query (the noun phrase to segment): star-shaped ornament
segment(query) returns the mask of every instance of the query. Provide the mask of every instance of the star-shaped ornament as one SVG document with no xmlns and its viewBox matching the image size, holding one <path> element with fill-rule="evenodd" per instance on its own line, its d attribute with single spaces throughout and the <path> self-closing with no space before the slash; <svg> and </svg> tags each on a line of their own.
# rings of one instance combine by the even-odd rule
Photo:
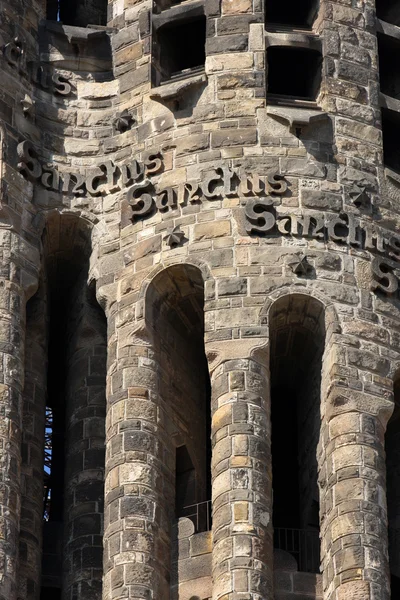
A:
<svg viewBox="0 0 400 600">
<path fill-rule="evenodd" d="M 299 276 L 304 276 L 308 274 L 312 270 L 312 266 L 308 263 L 306 255 L 297 255 L 293 261 L 288 262 L 288 264 L 294 273 Z"/>
<path fill-rule="evenodd" d="M 350 197 L 354 205 L 358 208 L 368 208 L 371 203 L 371 199 L 365 187 L 360 187 L 356 186 L 352 192 L 350 192 Z"/>
<path fill-rule="evenodd" d="M 125 110 L 117 116 L 114 122 L 115 129 L 121 133 L 123 133 L 131 129 L 136 122 L 136 120 L 131 116 L 127 110 Z"/>
<path fill-rule="evenodd" d="M 184 237 L 184 232 L 180 231 L 180 227 L 179 225 L 172 228 L 167 229 L 166 236 L 165 234 L 164 240 L 171 248 L 180 244 Z"/>
<path fill-rule="evenodd" d="M 20 102 L 25 117 L 33 117 L 34 113 L 34 102 L 31 97 L 27 94 L 25 96 Z"/>
</svg>

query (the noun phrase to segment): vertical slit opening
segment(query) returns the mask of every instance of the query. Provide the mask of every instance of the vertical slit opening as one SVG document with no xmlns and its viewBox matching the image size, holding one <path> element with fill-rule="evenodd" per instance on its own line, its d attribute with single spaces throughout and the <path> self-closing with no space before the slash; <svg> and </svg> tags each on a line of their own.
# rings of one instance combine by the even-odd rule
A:
<svg viewBox="0 0 400 600">
<path fill-rule="evenodd" d="M 398 141 L 400 138 L 400 115 L 398 112 L 382 108 L 382 124 L 383 146 L 384 162 L 385 166 L 399 173 L 400 173 L 400 147 Z"/>
<path fill-rule="evenodd" d="M 317 451 L 320 427 L 320 400 L 322 357 L 324 346 L 324 314 L 322 305 L 316 300 L 299 295 L 294 295 L 277 300 L 270 311 L 270 329 L 271 351 L 270 361 L 271 377 L 271 407 L 274 547 L 282 553 L 288 553 L 296 560 L 298 571 L 319 573 L 319 501 Z"/>
<path fill-rule="evenodd" d="M 44 471 L 42 578 L 41 600 L 75 596 L 92 600 L 101 600 L 104 475 L 106 348 L 106 319 L 96 301 L 93 288 L 89 288 L 87 282 L 90 252 L 90 230 L 86 223 L 75 217 L 61 216 L 57 213 L 50 216 L 43 238 L 46 277 L 48 284 L 48 312 L 49 336 Z"/>
</svg>

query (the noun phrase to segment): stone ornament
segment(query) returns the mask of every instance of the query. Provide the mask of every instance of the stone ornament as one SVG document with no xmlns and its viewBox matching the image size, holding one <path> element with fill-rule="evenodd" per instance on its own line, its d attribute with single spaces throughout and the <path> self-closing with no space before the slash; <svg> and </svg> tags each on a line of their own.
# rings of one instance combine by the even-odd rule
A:
<svg viewBox="0 0 400 600">
<path fill-rule="evenodd" d="M 371 207 L 371 199 L 365 187 L 360 187 L 356 186 L 352 192 L 350 192 L 350 197 L 353 203 L 356 207 L 360 209 L 364 208 L 365 209 Z"/>
<path fill-rule="evenodd" d="M 288 264 L 291 269 L 293 273 L 299 276 L 305 276 L 309 274 L 312 270 L 312 266 L 308 263 L 307 256 L 303 255 L 297 255 L 294 260 L 289 261 Z"/>
<path fill-rule="evenodd" d="M 10 42 L 6 44 L 3 48 L 3 52 L 6 59 L 8 63 L 11 67 L 15 67 L 19 65 L 20 59 L 23 54 L 23 48 L 21 40 L 17 37 Z"/>
<path fill-rule="evenodd" d="M 24 116 L 28 118 L 32 118 L 34 115 L 34 108 L 35 104 L 32 98 L 27 94 L 25 94 L 25 96 L 20 102 Z"/>
<path fill-rule="evenodd" d="M 132 128 L 135 123 L 136 125 L 136 119 L 126 110 L 117 116 L 117 117 L 114 121 L 114 125 L 115 129 L 121 133 L 124 133 Z"/>
<path fill-rule="evenodd" d="M 184 233 L 181 230 L 179 225 L 172 228 L 167 229 L 166 236 L 165 234 L 164 240 L 170 248 L 180 245 L 184 237 Z"/>
</svg>

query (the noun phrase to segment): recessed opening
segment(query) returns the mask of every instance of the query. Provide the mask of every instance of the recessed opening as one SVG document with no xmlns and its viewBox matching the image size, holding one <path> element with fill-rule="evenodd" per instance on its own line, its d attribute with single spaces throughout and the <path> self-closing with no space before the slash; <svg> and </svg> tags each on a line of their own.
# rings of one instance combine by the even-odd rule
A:
<svg viewBox="0 0 400 600">
<path fill-rule="evenodd" d="M 389 36 L 380 34 L 378 33 L 379 74 L 380 76 L 380 88 L 382 93 L 395 98 L 400 99 L 400 74 L 399 70 L 396 66 L 400 60 L 400 40 L 397 40 Z"/>
<path fill-rule="evenodd" d="M 400 26 L 400 6 L 398 0 L 376 0 L 376 13 L 378 18 L 393 25 Z"/>
<path fill-rule="evenodd" d="M 384 163 L 388 168 L 400 173 L 400 147 L 399 143 L 400 135 L 400 113 L 386 109 L 382 109 L 382 123 L 383 143 Z"/>
<path fill-rule="evenodd" d="M 204 286 L 200 271 L 193 266 L 179 265 L 164 270 L 154 279 L 147 293 L 146 308 L 148 321 L 154 329 L 156 342 L 155 350 L 160 367 L 160 387 L 163 403 L 168 407 L 169 429 L 171 433 L 171 451 L 174 455 L 174 497 L 165 500 L 171 503 L 168 508 L 173 510 L 177 519 L 185 517 L 193 521 L 196 532 L 207 531 L 211 528 L 210 509 L 211 487 L 211 388 L 204 343 Z"/>
<path fill-rule="evenodd" d="M 319 501 L 317 451 L 320 427 L 320 399 L 322 358 L 325 337 L 323 307 L 318 301 L 299 295 L 294 295 L 277 301 L 271 310 L 271 356 L 270 360 L 271 378 L 271 410 L 274 548 L 290 553 L 296 559 L 299 572 L 319 572 Z"/>
<path fill-rule="evenodd" d="M 61 590 L 60 588 L 48 587 L 42 587 L 41 591 L 40 600 L 61 600 Z"/>
<path fill-rule="evenodd" d="M 68 597 L 77 593 L 81 598 L 90 595 L 91 600 L 102 600 L 102 533 L 104 490 L 104 471 L 106 355 L 106 318 L 96 300 L 94 288 L 87 283 L 90 252 L 90 230 L 86 222 L 75 217 L 55 214 L 49 217 L 43 238 L 45 279 L 47 283 L 48 358 L 45 433 L 43 504 L 43 538 L 41 599 Z"/>
<path fill-rule="evenodd" d="M 316 50 L 290 47 L 273 46 L 267 49 L 268 79 L 268 85 L 267 89 L 268 95 L 282 96 L 291 99 L 314 101 L 317 97 L 321 82 L 321 68 L 322 58 L 320 53 Z"/>
<path fill-rule="evenodd" d="M 59 21 L 66 25 L 85 27 L 89 25 L 98 25 L 105 26 L 107 23 L 107 0 L 47 0 L 47 11 L 46 18 L 50 20 Z"/>
<path fill-rule="evenodd" d="M 156 84 L 161 82 L 186 76 L 204 69 L 205 61 L 206 19 L 204 14 L 191 20 L 182 22 L 165 25 L 158 30 L 155 37 L 154 50 L 154 59 L 153 63 L 156 73 Z"/>
<path fill-rule="evenodd" d="M 399 502 L 400 492 L 400 473 L 399 469 L 400 453 L 400 379 L 396 379 L 394 387 L 394 396 L 395 406 L 394 411 L 389 421 L 385 436 L 386 468 L 387 501 L 388 515 L 389 562 L 391 579 L 391 596 L 392 600 L 398 600 L 400 592 L 400 506 Z"/>
<path fill-rule="evenodd" d="M 176 490 L 175 507 L 176 517 L 179 518 L 185 516 L 185 507 L 187 507 L 195 504 L 196 500 L 196 474 L 194 466 L 186 446 L 185 445 L 176 449 Z"/>
<path fill-rule="evenodd" d="M 316 17 L 318 9 L 319 0 L 266 0 L 265 9 L 266 24 L 277 24 L 288 27 L 310 29 Z"/>
</svg>

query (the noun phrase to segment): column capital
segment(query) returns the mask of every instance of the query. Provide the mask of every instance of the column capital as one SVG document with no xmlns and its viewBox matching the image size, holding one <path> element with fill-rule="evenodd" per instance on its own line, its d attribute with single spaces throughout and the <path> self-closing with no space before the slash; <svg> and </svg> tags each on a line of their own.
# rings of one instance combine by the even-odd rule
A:
<svg viewBox="0 0 400 600">
<path fill-rule="evenodd" d="M 269 363 L 269 342 L 267 338 L 251 338 L 247 339 L 238 339 L 219 341 L 211 341 L 205 343 L 206 354 L 209 367 L 210 376 L 214 373 L 218 366 L 229 360 L 242 359 L 252 359 L 256 362 L 260 363 L 262 366 L 267 367 Z"/>
</svg>

